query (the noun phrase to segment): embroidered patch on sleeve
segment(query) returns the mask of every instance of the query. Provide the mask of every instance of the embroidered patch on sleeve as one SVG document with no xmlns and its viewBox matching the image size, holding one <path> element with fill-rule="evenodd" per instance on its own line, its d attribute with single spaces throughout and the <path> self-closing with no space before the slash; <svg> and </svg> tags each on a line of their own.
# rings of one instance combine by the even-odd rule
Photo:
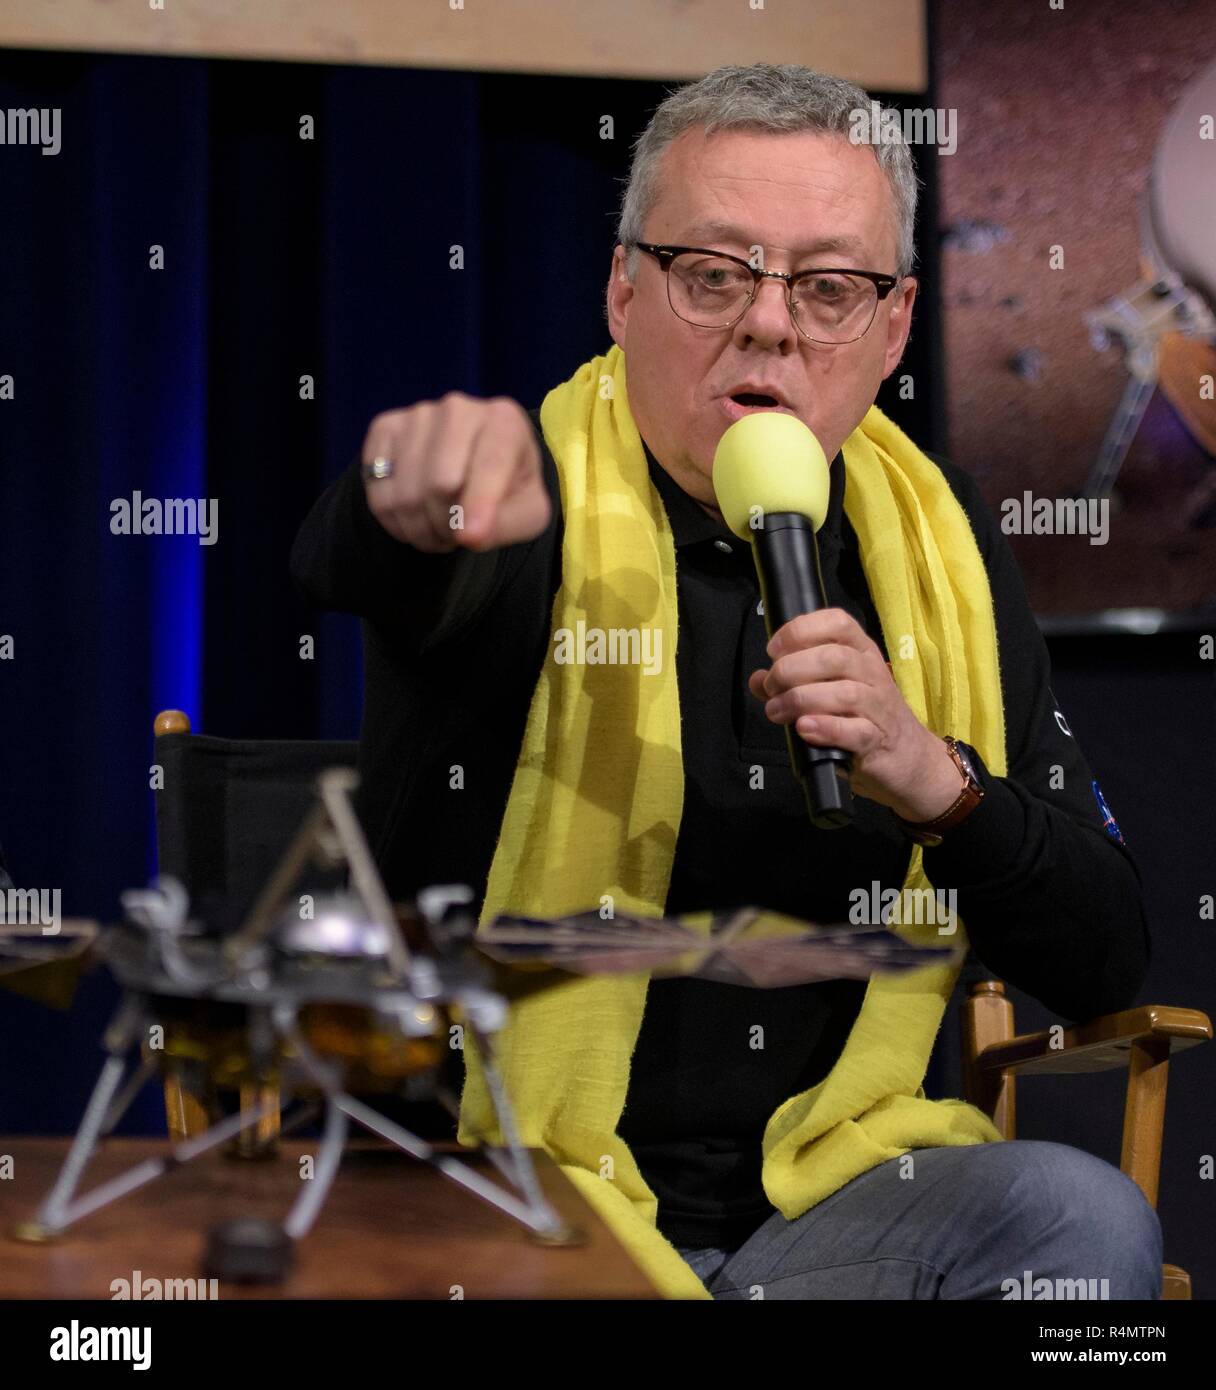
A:
<svg viewBox="0 0 1216 1390">
<path fill-rule="evenodd" d="M 1063 714 L 1058 706 L 1054 692 L 1049 685 L 1047 693 L 1052 705 L 1052 710 L 1054 717 L 1056 723 L 1061 732 L 1070 738 L 1074 738 L 1072 732 Z"/>
<path fill-rule="evenodd" d="M 1119 828 L 1096 780 L 1094 780 L 1091 785 L 1098 807 L 1103 819 L 1103 828 L 1109 837 L 1121 844 L 1126 843 L 1123 835 Z"/>
</svg>

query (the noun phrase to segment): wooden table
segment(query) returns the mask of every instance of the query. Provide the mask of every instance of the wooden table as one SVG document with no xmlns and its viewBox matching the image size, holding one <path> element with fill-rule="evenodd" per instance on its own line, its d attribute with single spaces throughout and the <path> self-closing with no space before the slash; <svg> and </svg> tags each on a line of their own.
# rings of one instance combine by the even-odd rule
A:
<svg viewBox="0 0 1216 1390">
<path fill-rule="evenodd" d="M 544 1151 L 532 1151 L 539 1179 L 550 1203 L 587 1238 L 580 1245 L 557 1247 L 541 1245 L 509 1218 L 432 1169 L 372 1140 L 350 1142 L 340 1171 L 312 1231 L 297 1245 L 295 1268 L 285 1283 L 271 1289 L 220 1284 L 221 1299 L 451 1299 L 456 1285 L 467 1299 L 649 1299 L 660 1295 Z M 283 1219 L 299 1191 L 300 1155 L 315 1154 L 316 1143 L 284 1139 L 278 1156 L 260 1162 L 207 1154 L 88 1217 L 49 1244 L 31 1244 L 11 1238 L 13 1225 L 30 1218 L 52 1185 L 69 1141 L 61 1139 L 0 1138 L 0 1155 L 13 1158 L 13 1179 L 0 1182 L 0 1298 L 110 1299 L 113 1279 L 131 1279 L 137 1269 L 145 1279 L 199 1278 L 208 1228 L 238 1215 Z M 167 1141 L 113 1138 L 95 1156 L 80 1187 L 84 1192 L 138 1161 L 168 1151 Z M 493 1166 L 475 1158 L 474 1165 L 493 1176 Z"/>
</svg>

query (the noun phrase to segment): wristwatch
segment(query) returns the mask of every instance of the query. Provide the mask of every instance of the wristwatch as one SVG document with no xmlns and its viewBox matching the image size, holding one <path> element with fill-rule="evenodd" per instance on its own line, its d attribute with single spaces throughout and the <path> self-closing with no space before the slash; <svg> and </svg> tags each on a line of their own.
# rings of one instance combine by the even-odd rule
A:
<svg viewBox="0 0 1216 1390">
<path fill-rule="evenodd" d="M 897 816 L 901 828 L 915 843 L 928 847 L 941 845 L 944 832 L 957 825 L 973 812 L 985 794 L 976 774 L 969 748 L 947 735 L 944 740 L 950 755 L 964 779 L 964 785 L 955 801 L 942 813 L 930 821 L 918 823 L 908 822 Z"/>
</svg>

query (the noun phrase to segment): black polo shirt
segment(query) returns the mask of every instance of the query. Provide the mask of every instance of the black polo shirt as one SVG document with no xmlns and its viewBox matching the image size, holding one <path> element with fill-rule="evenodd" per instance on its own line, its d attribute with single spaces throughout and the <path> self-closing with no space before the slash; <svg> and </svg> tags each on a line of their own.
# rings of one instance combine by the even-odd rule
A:
<svg viewBox="0 0 1216 1390">
<path fill-rule="evenodd" d="M 536 679 L 549 651 L 551 604 L 561 578 L 561 504 L 556 468 L 533 413 L 554 513 L 548 529 L 532 542 L 485 553 L 422 554 L 388 537 L 367 508 L 359 466 L 354 463 L 313 507 L 292 549 L 292 574 L 315 603 L 364 618 L 365 695 L 360 754 L 360 810 L 391 897 L 407 899 L 428 883 L 462 881 L 482 900 Z M 1004 537 L 967 473 L 935 459 L 970 519 L 989 575 L 996 615 L 1007 733 L 1007 777 L 977 767 L 987 795 L 970 817 L 923 857 L 933 887 L 953 890 L 974 951 L 985 967 L 1071 1020 L 1129 1006 L 1144 977 L 1149 950 L 1136 868 L 1100 810 L 1093 777 L 1052 696 L 1047 652 Z M 853 890 L 902 886 L 911 848 L 888 809 L 859 797 L 849 829 L 815 830 L 788 763 L 784 734 L 746 688 L 749 672 L 769 664 L 751 551 L 682 491 L 648 452 L 651 476 L 670 518 L 676 548 L 679 621 L 677 657 L 685 781 L 683 811 L 666 908 L 668 913 L 757 904 L 822 922 L 847 920 Z M 679 1246 L 737 1245 L 771 1212 L 760 1184 L 760 1139 L 774 1108 L 830 1071 L 860 1006 L 865 983 L 842 981 L 764 991 L 692 980 L 652 981 L 619 1128 L 659 1200 L 659 1228 Z M 843 512 L 845 465 L 840 454 L 832 461 L 829 509 L 818 539 L 828 601 L 851 612 L 886 653 L 851 526 Z"/>
</svg>

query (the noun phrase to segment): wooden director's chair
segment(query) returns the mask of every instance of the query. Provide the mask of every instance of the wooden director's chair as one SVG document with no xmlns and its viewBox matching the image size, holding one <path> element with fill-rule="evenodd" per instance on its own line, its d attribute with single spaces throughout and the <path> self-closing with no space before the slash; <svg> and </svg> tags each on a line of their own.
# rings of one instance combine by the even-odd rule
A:
<svg viewBox="0 0 1216 1390">
<path fill-rule="evenodd" d="M 989 979 L 974 983 L 962 1007 L 962 1052 L 965 1099 L 987 1113 L 1006 1140 L 1015 1138 L 1015 1083 L 1017 1075 L 1066 1074 L 1128 1068 L 1120 1169 L 1137 1184 L 1152 1207 L 1156 1209 L 1170 1054 L 1212 1039 L 1212 1025 L 1205 1012 L 1150 1004 L 1067 1027 L 1054 1040 L 1051 1031 L 1015 1036 L 1013 1007 L 1000 980 Z M 1191 1299 L 1190 1275 L 1175 1265 L 1164 1264 L 1163 1299 Z"/>
<path fill-rule="evenodd" d="M 964 1098 L 988 1114 L 1005 1139 L 1015 1139 L 1015 1082 L 1018 1075 L 1065 1074 L 1128 1068 L 1121 1167 L 1156 1209 L 1169 1057 L 1212 1037 L 1211 1020 L 1200 1011 L 1151 1004 L 1068 1027 L 1054 1041 L 1050 1031 L 1015 1036 L 1012 1003 L 999 979 L 974 982 L 961 1007 Z M 157 829 L 162 872 L 174 872 L 190 889 L 200 867 L 189 843 L 196 827 L 206 825 L 212 846 L 202 857 L 204 874 L 250 901 L 307 812 L 316 775 L 327 766 L 355 763 L 356 743 L 205 740 L 191 734 L 188 719 L 181 711 L 165 711 L 154 721 L 158 749 L 178 759 L 178 775 L 158 794 Z M 228 857 L 235 862 L 236 874 L 217 863 L 221 831 L 214 817 L 230 812 L 236 801 L 225 792 L 209 806 L 193 805 L 197 774 L 186 770 L 208 751 L 221 774 L 232 770 L 235 757 L 246 793 L 266 782 L 272 790 L 255 791 L 248 837 L 228 838 Z M 194 1095 L 171 1068 L 164 1083 L 168 1129 L 175 1141 L 202 1133 L 215 1118 L 215 1097 Z M 252 1158 L 273 1150 L 278 1134 L 278 1114 L 273 1112 L 242 1133 L 233 1152 Z M 1191 1299 L 1191 1277 L 1177 1266 L 1165 1264 L 1163 1298 Z M 274 1085 L 239 1086 L 240 1108 L 252 1109 L 278 1097 Z"/>
</svg>

